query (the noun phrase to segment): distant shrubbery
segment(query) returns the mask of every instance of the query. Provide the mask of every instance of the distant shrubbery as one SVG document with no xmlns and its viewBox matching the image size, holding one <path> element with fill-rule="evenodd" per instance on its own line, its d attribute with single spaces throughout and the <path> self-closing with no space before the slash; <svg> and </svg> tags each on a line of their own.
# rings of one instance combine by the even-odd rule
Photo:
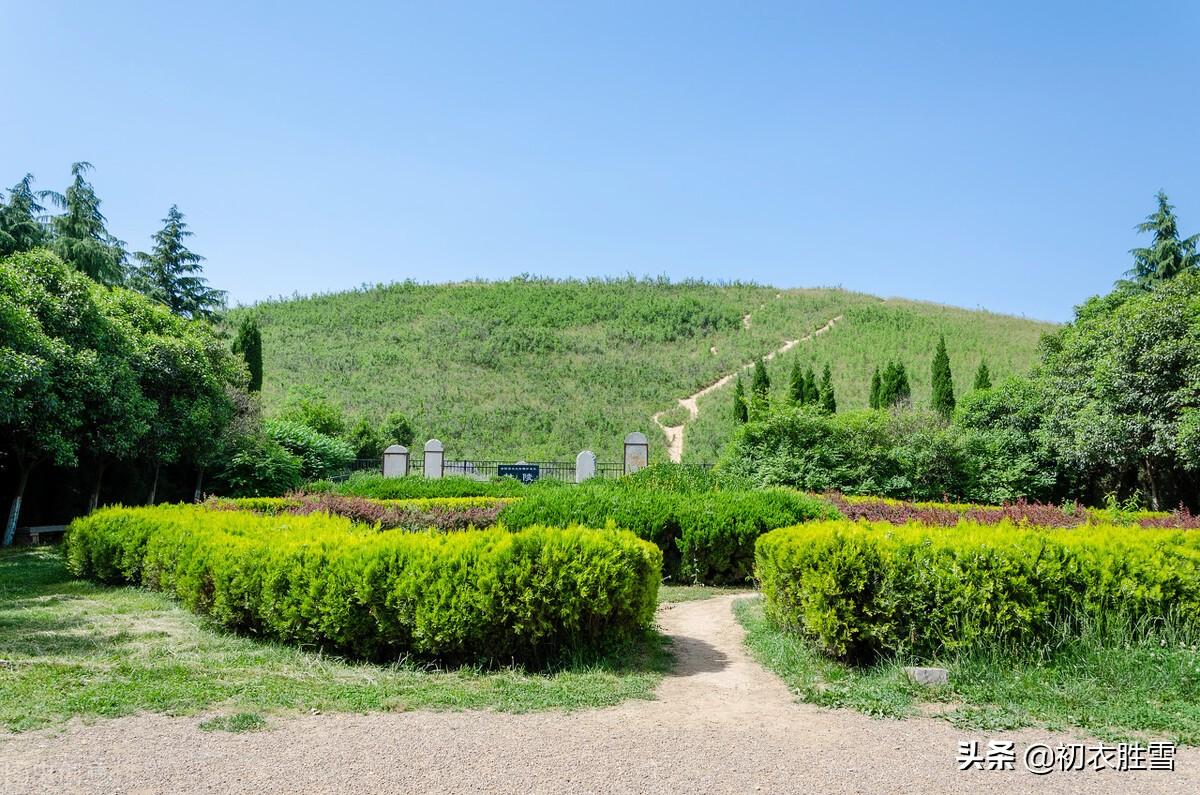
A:
<svg viewBox="0 0 1200 795">
<path fill-rule="evenodd" d="M 949 528 L 839 522 L 816 523 L 777 530 L 758 539 L 755 570 L 763 591 L 767 614 L 779 625 L 801 631 L 833 656 L 864 661 L 885 652 L 927 657 L 989 643 L 1032 644 L 1070 632 L 1084 622 L 1092 629 L 1142 627 L 1162 621 L 1189 633 L 1200 629 L 1200 536 L 1190 532 L 1093 526 L 1060 530 L 965 523 Z"/>
<path fill-rule="evenodd" d="M 836 517 L 836 511 L 819 499 L 781 488 L 752 491 L 714 489 L 663 488 L 660 484 L 678 479 L 699 488 L 707 477 L 693 471 L 661 469 L 618 481 L 593 481 L 574 488 L 535 492 L 503 509 L 499 520 L 510 528 L 537 525 L 563 526 L 573 524 L 601 527 L 606 525 L 628 530 L 656 544 L 663 552 L 667 576 L 709 584 L 741 583 L 749 579 L 752 573 L 755 539 L 765 531 L 812 519 Z"/>
<path fill-rule="evenodd" d="M 537 482 L 528 486 L 512 478 L 481 480 L 458 476 L 430 479 L 417 475 L 395 478 L 386 478 L 378 474 L 358 473 L 341 484 L 313 484 L 316 489 L 323 488 L 342 495 L 366 497 L 377 499 L 403 499 L 445 497 L 510 497 L 528 494 L 532 490 L 567 488 L 568 484 L 548 480 Z"/>
<path fill-rule="evenodd" d="M 838 494 L 826 494 L 826 498 L 848 519 L 903 524 L 914 522 L 935 526 L 953 526 L 962 521 L 984 524 L 1007 522 L 1043 527 L 1073 527 L 1086 524 L 1106 524 L 1135 525 L 1152 528 L 1200 528 L 1200 518 L 1183 508 L 1172 512 L 1154 512 L 1126 509 L 1116 505 L 1101 509 L 1087 508 L 1077 503 L 1058 505 L 1020 501 L 997 506 L 961 503 L 914 502 L 864 496 L 848 497 Z"/>
<path fill-rule="evenodd" d="M 266 422 L 265 429 L 267 436 L 288 451 L 300 458 L 302 476 L 307 479 L 323 478 L 341 473 L 354 458 L 355 452 L 348 443 L 293 420 L 276 419 Z"/>
<path fill-rule="evenodd" d="M 662 558 L 657 548 L 629 534 L 595 530 L 530 528 L 513 534 L 500 528 L 448 534 L 375 531 L 344 518 L 318 514 L 282 517 L 188 506 L 104 509 L 71 523 L 66 542 L 68 565 L 74 574 L 108 582 L 138 583 L 175 594 L 186 606 L 232 629 L 376 660 L 394 660 L 407 655 L 482 662 L 544 661 L 569 649 L 604 646 L 645 630 L 653 619 Z"/>
</svg>

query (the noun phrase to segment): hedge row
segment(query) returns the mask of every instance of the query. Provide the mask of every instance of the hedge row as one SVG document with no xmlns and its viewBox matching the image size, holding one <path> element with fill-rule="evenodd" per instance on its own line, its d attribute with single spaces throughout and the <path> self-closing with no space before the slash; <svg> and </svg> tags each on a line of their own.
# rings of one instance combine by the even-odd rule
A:
<svg viewBox="0 0 1200 795">
<path fill-rule="evenodd" d="M 570 648 L 596 648 L 642 631 L 652 622 L 661 572 L 660 551 L 630 534 L 574 528 L 562 529 L 530 528 L 514 534 L 499 528 L 448 534 L 378 531 L 329 514 L 273 516 L 179 505 L 148 508 L 109 508 L 72 522 L 65 543 L 71 572 L 106 582 L 138 583 L 175 594 L 187 607 L 235 630 L 377 660 L 393 660 L 405 655 L 474 662 L 544 661 Z"/>
<path fill-rule="evenodd" d="M 1119 507 L 1101 508 L 1087 508 L 1077 503 L 1066 503 L 1058 505 L 1020 500 L 1002 505 L 986 505 L 967 503 L 912 502 L 880 497 L 846 496 L 835 492 L 824 495 L 847 519 L 880 521 L 898 524 L 917 522 L 928 525 L 953 526 L 962 521 L 990 524 L 1007 522 L 1045 527 L 1073 527 L 1088 524 L 1132 525 L 1162 528 L 1200 528 L 1200 516 L 1194 516 L 1183 507 L 1171 512 L 1158 512 L 1126 510 Z"/>
<path fill-rule="evenodd" d="M 244 510 L 271 515 L 284 514 L 302 515 L 321 513 L 344 517 L 383 529 L 435 530 L 448 531 L 494 526 L 500 512 L 509 499 L 481 497 L 412 499 L 408 500 L 378 500 L 327 493 L 313 494 L 297 494 L 279 498 L 264 497 L 229 499 L 211 499 L 204 504 L 211 508 L 221 510 Z"/>
<path fill-rule="evenodd" d="M 445 477 L 438 479 L 427 479 L 419 475 L 386 478 L 378 474 L 357 473 L 341 484 L 311 484 L 309 490 L 324 490 L 343 495 L 383 499 L 398 499 L 456 497 L 512 497 L 524 495 L 534 490 L 567 488 L 569 484 L 564 484 L 553 481 L 540 481 L 528 486 L 515 479 L 503 478 L 482 481 L 460 476 Z"/>
<path fill-rule="evenodd" d="M 951 527 L 855 523 L 843 520 L 779 529 L 759 538 L 756 550 L 756 570 L 769 616 L 779 625 L 802 632 L 835 657 L 862 660 L 890 652 L 927 657 L 991 642 L 1035 643 L 1073 632 L 1085 622 L 1094 627 L 1143 625 L 1164 620 L 1186 631 L 1200 630 L 1200 533 L 1096 525 L 1060 530 L 966 523 Z"/>
<path fill-rule="evenodd" d="M 643 486 L 635 481 L 598 481 L 569 489 L 530 492 L 528 496 L 505 507 L 498 520 L 512 529 L 535 525 L 562 526 L 574 524 L 597 527 L 610 526 L 631 531 L 657 545 L 663 553 L 665 574 L 685 580 L 710 584 L 742 583 L 752 578 L 755 540 L 765 531 L 813 519 L 837 517 L 836 511 L 819 499 L 786 489 L 673 492 Z"/>
</svg>

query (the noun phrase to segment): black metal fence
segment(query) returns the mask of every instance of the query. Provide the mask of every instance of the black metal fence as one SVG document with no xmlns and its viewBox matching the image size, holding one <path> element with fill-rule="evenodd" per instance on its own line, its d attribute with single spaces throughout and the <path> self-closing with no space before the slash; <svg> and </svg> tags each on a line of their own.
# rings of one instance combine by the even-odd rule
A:
<svg viewBox="0 0 1200 795">
<path fill-rule="evenodd" d="M 483 480 L 487 480 L 500 475 L 501 466 L 537 466 L 537 479 L 574 483 L 576 475 L 576 462 L 544 461 L 517 462 L 492 460 L 446 459 L 443 465 L 443 476 L 460 476 Z M 382 472 L 382 458 L 354 459 L 341 474 L 331 477 L 334 482 L 344 481 L 354 472 L 367 471 Z M 624 463 L 619 462 L 595 462 L 595 478 L 618 478 L 624 475 Z M 424 458 L 411 457 L 409 461 L 409 475 L 424 475 Z"/>
</svg>

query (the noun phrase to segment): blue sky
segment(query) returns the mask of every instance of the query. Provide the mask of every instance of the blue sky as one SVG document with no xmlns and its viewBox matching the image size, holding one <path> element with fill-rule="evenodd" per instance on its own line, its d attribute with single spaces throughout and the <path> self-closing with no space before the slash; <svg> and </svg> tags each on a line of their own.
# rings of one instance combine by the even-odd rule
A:
<svg viewBox="0 0 1200 795">
<path fill-rule="evenodd" d="M 5 117 L 0 127 L 0 185 L 32 171 L 41 187 L 64 188 L 72 160 L 89 160 L 113 232 L 142 249 L 172 202 L 186 213 L 212 282 L 240 302 L 410 278 L 435 281 L 532 273 L 559 276 L 640 274 L 751 280 L 783 286 L 830 285 L 1063 321 L 1084 297 L 1107 289 L 1128 265 L 1135 224 L 1152 209 L 1154 191 L 1165 188 L 1178 208 L 1184 233 L 1200 232 L 1200 6 L 1194 3 L 941 3 L 518 3 L 333 4 L 1 3 L 0 28 L 6 43 Z"/>
</svg>

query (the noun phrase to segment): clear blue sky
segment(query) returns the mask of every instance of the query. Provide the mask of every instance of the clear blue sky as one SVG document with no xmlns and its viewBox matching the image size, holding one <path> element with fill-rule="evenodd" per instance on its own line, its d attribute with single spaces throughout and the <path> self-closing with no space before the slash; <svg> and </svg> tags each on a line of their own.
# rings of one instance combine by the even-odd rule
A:
<svg viewBox="0 0 1200 795">
<path fill-rule="evenodd" d="M 4 117 L 0 127 L 0 184 L 34 172 L 40 187 L 64 188 L 72 160 L 89 160 L 113 233 L 142 249 L 172 202 L 186 213 L 211 280 L 239 302 L 403 279 L 438 281 L 532 273 L 559 276 L 638 274 L 753 280 L 783 286 L 833 285 L 1062 321 L 1082 298 L 1107 289 L 1128 265 L 1134 225 L 1152 209 L 1154 192 L 1163 187 L 1178 207 L 1184 233 L 1200 231 L 1200 7 L 1195 3 L 879 3 L 591 3 L 396 4 L 3 2 L 0 21 L 5 46 Z"/>
</svg>

